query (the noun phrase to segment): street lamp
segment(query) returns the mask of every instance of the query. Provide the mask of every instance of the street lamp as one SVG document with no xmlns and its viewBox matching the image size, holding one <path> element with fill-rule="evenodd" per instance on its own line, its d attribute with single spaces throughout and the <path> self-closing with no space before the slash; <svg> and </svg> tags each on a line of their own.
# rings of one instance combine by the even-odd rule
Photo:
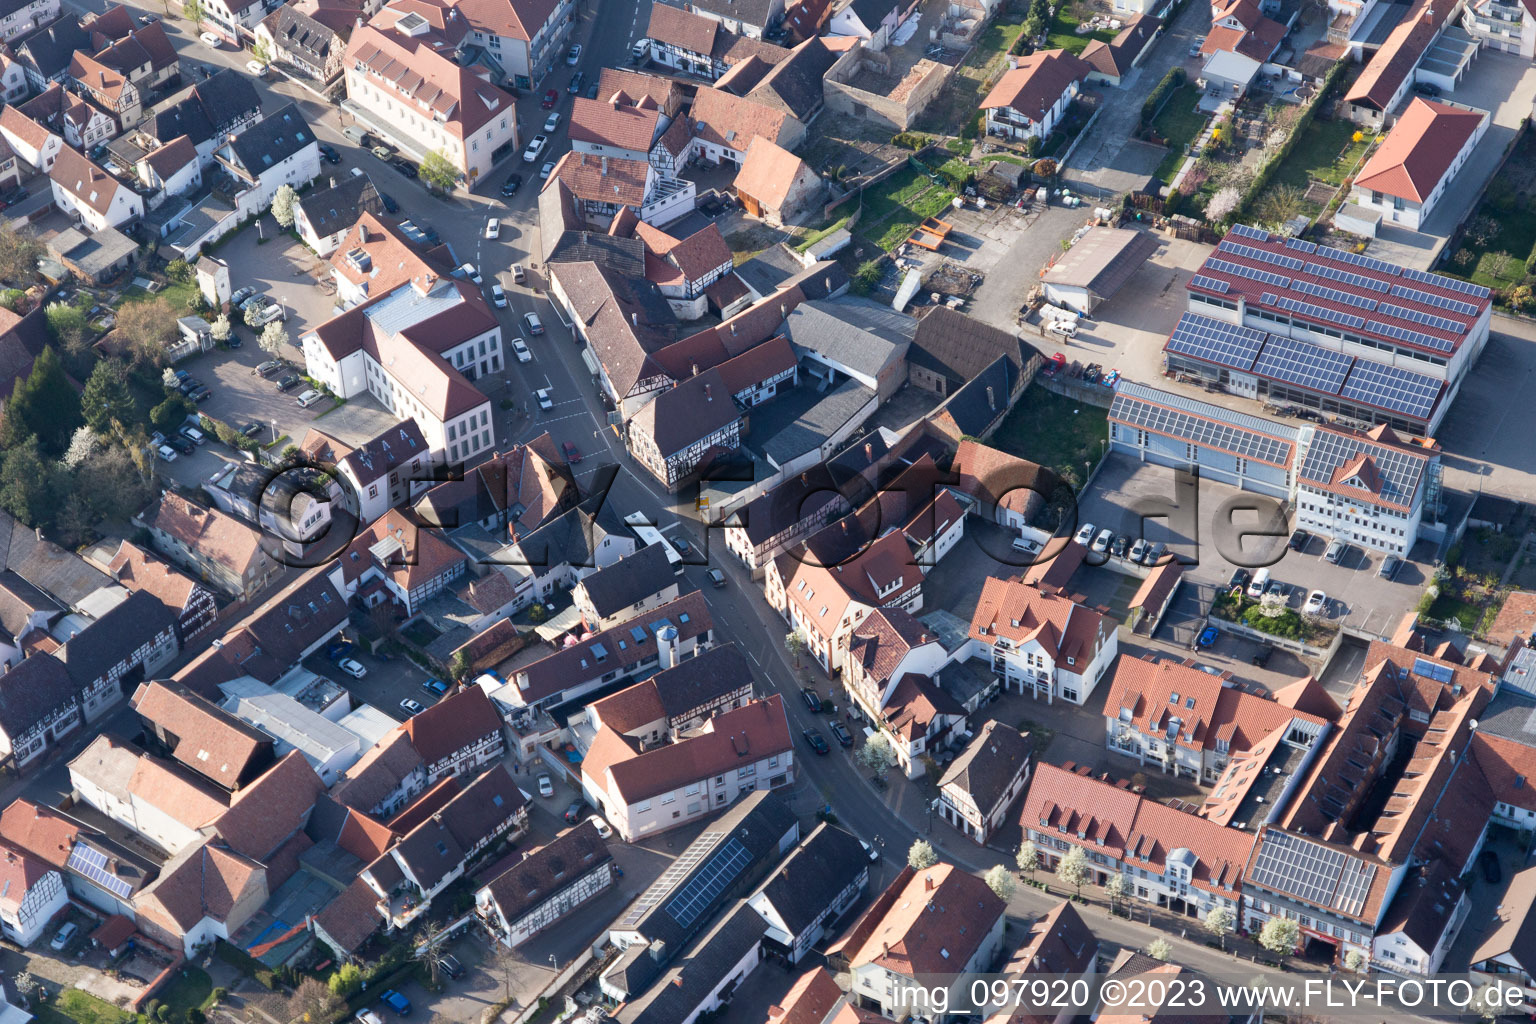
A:
<svg viewBox="0 0 1536 1024">
<path fill-rule="evenodd" d="M 548 960 L 551 966 L 552 970 L 558 970 L 557 963 L 557 959 L 555 954 L 551 953 L 548 957 Z"/>
</svg>

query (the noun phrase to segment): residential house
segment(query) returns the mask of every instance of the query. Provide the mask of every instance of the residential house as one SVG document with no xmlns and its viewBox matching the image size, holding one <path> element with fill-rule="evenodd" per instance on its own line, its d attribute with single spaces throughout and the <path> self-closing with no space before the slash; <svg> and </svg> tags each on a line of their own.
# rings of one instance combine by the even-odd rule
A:
<svg viewBox="0 0 1536 1024">
<path fill-rule="evenodd" d="M 467 561 L 463 553 L 443 539 L 432 529 L 421 529 L 413 519 L 399 509 L 390 508 L 378 520 L 360 529 L 348 548 L 339 554 L 332 570 L 333 581 L 348 597 L 370 607 L 384 601 L 393 601 L 407 618 L 420 613 L 426 602 L 452 587 L 466 573 Z"/>
<path fill-rule="evenodd" d="M 632 740 L 608 728 L 599 729 L 581 764 L 582 789 L 587 799 L 602 812 L 616 833 L 627 842 L 685 824 L 732 804 L 742 794 L 760 788 L 775 789 L 792 784 L 795 774 L 793 746 L 781 696 L 775 695 L 714 716 L 696 732 L 659 747 L 643 749 Z"/>
<path fill-rule="evenodd" d="M 1254 70 L 1271 60 L 1287 32 L 1287 26 L 1263 15 L 1260 0 L 1225 0 L 1213 3 L 1211 27 L 1200 48 L 1201 56 L 1208 59 L 1222 52 L 1238 55 L 1254 66 Z"/>
<path fill-rule="evenodd" d="M 55 202 L 62 211 L 75 217 L 78 223 L 93 232 L 128 225 L 143 217 L 145 207 L 143 199 L 132 187 L 113 177 L 84 155 L 68 147 L 57 150 L 52 168 L 48 172 Z"/>
<path fill-rule="evenodd" d="M 674 574 L 662 545 L 648 545 L 582 578 L 571 591 L 573 603 L 582 616 L 583 624 L 590 630 L 607 630 L 680 597 L 679 577 Z"/>
<path fill-rule="evenodd" d="M 231 183 L 227 186 L 239 217 L 251 216 L 267 208 L 278 188 L 284 185 L 299 189 L 313 181 L 320 173 L 318 142 L 307 122 L 294 104 L 288 104 L 248 127 L 214 152 L 214 160 L 228 175 Z"/>
<path fill-rule="evenodd" d="M 476 528 L 491 536 L 525 537 L 575 508 L 580 497 L 570 468 L 547 432 L 463 471 L 461 479 L 437 482 L 417 498 L 412 511 L 419 521 L 448 532 Z"/>
<path fill-rule="evenodd" d="M 754 39 L 761 39 L 772 30 L 776 29 L 784 14 L 784 0 L 689 0 L 684 5 L 685 10 L 717 22 L 731 33 Z"/>
<path fill-rule="evenodd" d="M 222 816 L 228 809 L 228 795 L 180 770 L 172 764 L 104 734 L 99 736 L 68 764 L 72 795 L 126 828 L 172 857 L 205 838 L 200 830 Z"/>
<path fill-rule="evenodd" d="M 1526 990 L 1526 998 L 1521 1008 L 1527 1012 L 1536 1009 L 1536 950 L 1536 916 L 1531 912 L 1536 900 L 1536 868 L 1526 868 L 1514 874 L 1491 919 L 1485 923 L 1474 950 L 1470 954 L 1470 970 L 1477 974 L 1495 976 L 1500 981 L 1521 986 Z"/>
<path fill-rule="evenodd" d="M 699 319 L 706 310 L 707 293 L 715 293 L 717 282 L 728 281 L 734 264 L 731 250 L 716 224 L 711 223 L 680 240 L 641 219 L 634 226 L 634 234 L 646 244 L 646 278 L 656 285 L 680 320 Z"/>
<path fill-rule="evenodd" d="M 1409 7 L 1368 62 L 1347 93 L 1342 108 L 1350 120 L 1383 128 L 1414 84 L 1422 80 L 1444 89 L 1452 88 L 1462 76 L 1479 47 L 1469 47 L 1461 52 L 1450 51 L 1454 61 L 1436 62 L 1432 68 L 1424 65 L 1424 57 L 1451 22 L 1451 18 L 1460 8 L 1419 0 Z"/>
<path fill-rule="evenodd" d="M 163 866 L 158 877 L 135 896 L 136 924 L 145 937 L 190 956 L 216 940 L 230 938 L 255 915 L 269 896 L 267 869 L 254 859 L 238 854 L 223 841 L 208 839 L 185 850 Z"/>
<path fill-rule="evenodd" d="M 676 493 L 695 479 L 697 472 L 707 459 L 737 450 L 741 439 L 741 416 L 718 369 L 712 369 L 660 393 L 634 415 L 626 425 L 629 452 L 671 493 Z"/>
<path fill-rule="evenodd" d="M 137 123 L 142 118 L 142 104 L 139 89 L 124 72 L 108 66 L 90 55 L 77 51 L 73 56 L 69 70 L 69 77 L 81 94 L 97 107 L 107 112 L 113 119 L 118 132 Z"/>
<path fill-rule="evenodd" d="M 426 764 L 402 726 L 392 729 L 345 772 L 342 780 L 334 787 L 332 795 L 338 803 L 369 815 L 381 818 L 392 818 L 428 786 Z"/>
<path fill-rule="evenodd" d="M 98 831 L 54 808 L 18 798 L 0 811 L 0 842 L 31 855 L 61 873 L 67 893 L 103 914 L 134 915 L 133 896 L 154 876 L 156 869 L 148 860 L 109 840 Z"/>
<path fill-rule="evenodd" d="M 1034 585 L 1017 576 L 1007 580 L 989 578 L 983 585 L 981 597 L 971 620 L 970 634 L 974 655 L 988 659 L 994 672 L 1001 676 L 1005 687 L 1053 703 L 1057 697 L 1079 705 L 1085 704 L 1119 652 L 1116 620 L 1078 603 L 1049 585 Z M 1061 562 L 1067 556 L 1060 554 L 1052 562 Z"/>
<path fill-rule="evenodd" d="M 157 208 L 169 199 L 201 187 L 203 181 L 202 166 L 195 146 L 187 136 L 178 137 L 146 154 L 133 167 L 139 182 L 153 192 L 147 202 L 150 209 Z"/>
<path fill-rule="evenodd" d="M 209 0 L 201 6 L 202 18 L 198 25 L 198 29 L 207 29 L 238 48 L 242 48 L 254 38 L 254 32 L 269 9 L 265 0 Z"/>
<path fill-rule="evenodd" d="M 70 91 L 58 82 L 52 82 L 43 92 L 19 105 L 19 112 L 56 134 L 61 135 L 66 144 L 85 151 L 113 139 L 123 130 L 117 119 L 105 110 Z"/>
<path fill-rule="evenodd" d="M 1117 87 L 1130 72 L 1139 65 L 1150 49 L 1151 43 L 1160 36 L 1163 26 L 1162 19 L 1138 12 L 1126 20 L 1123 27 L 1108 44 L 1100 39 L 1093 39 L 1079 56 L 1091 67 L 1087 81 Z M 1117 0 L 1117 8 L 1126 0 Z"/>
<path fill-rule="evenodd" d="M 452 52 L 439 49 L 427 22 L 407 5 L 391 5 L 351 33 L 344 62 L 348 108 L 364 116 L 366 127 L 418 160 L 430 152 L 439 152 L 456 169 L 464 186 L 473 187 L 501 158 L 519 145 L 517 117 L 511 96 L 492 82 L 490 72 L 481 65 L 462 66 L 454 61 Z"/>
<path fill-rule="evenodd" d="M 368 175 L 354 176 L 349 174 L 339 179 L 332 175 L 328 187 L 318 187 L 298 197 L 294 210 L 294 228 L 319 257 L 330 257 L 335 253 L 361 214 L 368 214 L 375 218 L 382 218 L 387 214 L 377 189 Z M 279 12 L 292 9 L 284 6 Z"/>
<path fill-rule="evenodd" d="M 19 103 L 28 95 L 30 88 L 24 67 L 11 56 L 0 53 L 0 97 L 7 105 Z"/>
<path fill-rule="evenodd" d="M 808 164 L 771 140 L 759 138 L 751 141 L 732 186 L 746 213 L 776 228 L 792 224 L 818 209 L 817 204 L 825 192 L 826 185 Z"/>
<path fill-rule="evenodd" d="M 1093 69 L 1087 62 L 1063 49 L 1037 51 L 1015 61 L 1014 67 L 1003 75 L 982 102 L 987 133 L 1016 140 L 1035 138 L 1043 145 L 1064 115 Z"/>
<path fill-rule="evenodd" d="M 1400 115 L 1384 142 L 1377 146 L 1356 176 L 1350 194 L 1351 202 L 1381 212 L 1384 219 L 1417 230 L 1427 220 L 1488 128 L 1489 113 L 1415 97 Z"/>
<path fill-rule="evenodd" d="M 1380 969 L 1409 976 L 1427 976 L 1441 971 L 1446 956 L 1472 909 L 1468 880 L 1445 862 L 1412 864 L 1377 928 L 1372 948 L 1372 963 Z"/>
<path fill-rule="evenodd" d="M 1536 17 L 1522 3 L 1503 0 L 1474 0 L 1463 7 L 1459 24 L 1483 46 L 1492 50 L 1519 54 L 1527 60 L 1536 59 Z"/>
<path fill-rule="evenodd" d="M 13 2 L 5 5 L 4 13 L 0 15 L 0 41 L 8 43 L 31 31 L 38 26 L 51 23 L 58 17 L 61 7 L 59 0 L 26 0 L 26 2 Z"/>
<path fill-rule="evenodd" d="M 1029 778 L 1034 744 L 1029 735 L 990 719 L 939 779 L 939 813 L 942 818 L 978 844 L 985 846 L 995 831 L 1003 825 L 1008 810 L 1022 792 Z"/>
<path fill-rule="evenodd" d="M 24 69 L 27 80 L 34 91 L 43 92 L 51 82 L 63 83 L 67 78 L 69 65 L 76 50 L 92 50 L 92 37 L 77 17 L 56 17 L 30 32 L 20 36 L 10 43 L 11 53 Z"/>
<path fill-rule="evenodd" d="M 830 36 L 846 36 L 858 39 L 870 50 L 880 52 L 893 43 L 893 38 L 901 27 L 916 11 L 919 5 L 915 0 L 849 0 L 833 11 L 828 27 Z"/>
<path fill-rule="evenodd" d="M 577 96 L 572 102 L 567 131 L 573 151 L 594 156 L 641 162 L 648 161 L 654 143 L 671 120 L 656 102 L 646 95 L 634 98 L 621 89 L 613 93 L 592 99 Z"/>
<path fill-rule="evenodd" d="M 494 876 L 475 893 L 475 915 L 496 940 L 513 949 L 554 925 L 581 905 L 609 890 L 615 879 L 613 858 L 591 821 L 583 821 L 545 845 L 522 855 L 521 859 Z"/>
<path fill-rule="evenodd" d="M 63 139 L 23 113 L 15 106 L 8 103 L 0 110 L 0 134 L 16 157 L 31 167 L 43 172 L 50 172 L 64 144 Z"/>
<path fill-rule="evenodd" d="M 306 457 L 324 467 L 334 467 L 334 472 L 349 486 L 350 502 L 362 523 L 375 522 L 387 509 L 401 505 L 427 490 L 434 477 L 434 457 L 414 419 L 406 419 L 388 428 L 373 438 L 353 448 L 311 427 L 300 446 Z"/>
<path fill-rule="evenodd" d="M 1252 833 L 1222 826 L 1174 805 L 1163 804 L 1131 791 L 1130 786 L 1092 777 L 1087 768 L 1037 763 L 1020 818 L 1025 838 L 1036 844 L 1042 870 L 1054 871 L 1064 853 L 1076 847 L 1087 855 L 1091 884 L 1102 885 L 1113 873 L 1123 876 L 1125 896 L 1181 914 L 1202 918 L 1214 908 L 1225 908 L 1242 921 L 1245 869 L 1253 842 Z"/>
<path fill-rule="evenodd" d="M 586 634 L 585 638 L 514 671 L 505 693 L 514 705 L 552 708 L 577 699 L 605 685 L 645 678 L 656 671 L 670 669 L 709 648 L 713 641 L 713 622 L 701 591 L 694 590 L 643 615 L 606 631 Z"/>
<path fill-rule="evenodd" d="M 975 503 L 980 514 L 1008 530 L 1021 535 L 1051 499 L 1060 482 L 1054 473 L 1038 465 L 973 440 L 962 440 L 953 458 L 950 469 L 958 478 L 955 492 Z"/>
<path fill-rule="evenodd" d="M 868 886 L 872 849 L 849 833 L 824 821 L 798 845 L 746 903 L 768 924 L 762 941 L 770 952 L 795 965 L 833 930 L 844 914 L 860 899 Z"/>
<path fill-rule="evenodd" d="M 847 512 L 851 506 L 844 488 L 858 493 L 868 487 L 860 477 L 857 482 L 838 479 L 824 463 L 789 478 L 727 515 L 723 521 L 726 548 L 752 570 L 755 578 L 763 573 L 768 562 L 780 553 L 819 531 L 829 521 Z"/>
<path fill-rule="evenodd" d="M 931 1012 L 939 1001 L 928 996 L 933 979 L 950 979 L 949 994 L 966 991 L 974 975 L 991 971 L 1002 949 L 1005 904 L 976 876 L 942 861 L 920 871 L 905 866 L 850 930 L 828 949 L 828 956 L 846 964 L 851 974 L 850 993 L 861 1005 L 891 1019 Z M 961 1005 L 951 998 L 946 1005 Z"/>
<path fill-rule="evenodd" d="M 231 136 L 239 134 L 262 117 L 261 99 L 248 77 L 232 68 L 221 68 L 211 76 L 192 86 L 181 98 L 154 111 L 142 131 L 152 142 L 147 149 L 167 144 L 184 135 L 194 144 L 205 174 L 213 165 L 215 150 L 225 145 Z"/>
<path fill-rule="evenodd" d="M 603 727 L 646 746 L 654 746 L 702 727 L 712 717 L 749 704 L 753 696 L 753 675 L 739 647 L 732 642 L 705 651 L 649 678 L 589 704 L 585 715 L 592 735 Z M 592 737 L 580 732 L 582 739 L 589 745 Z M 578 717 L 573 716 L 572 727 L 579 727 Z"/>
<path fill-rule="evenodd" d="M 763 138 L 786 150 L 794 150 L 804 142 L 807 132 L 806 126 L 785 110 L 715 88 L 701 89 L 697 93 L 689 115 L 696 127 L 692 147 L 695 155 L 713 165 L 728 163 L 740 168 L 754 139 Z"/>
<path fill-rule="evenodd" d="M 262 535 L 256 528 L 216 509 L 205 508 L 168 490 L 136 517 L 136 522 L 149 532 L 152 544 L 159 553 L 229 596 L 248 600 L 268 585 L 283 567 L 263 549 Z"/>
<path fill-rule="evenodd" d="M 899 766 L 909 779 L 923 775 L 926 759 L 959 742 L 967 721 L 964 707 L 936 683 L 941 668 L 950 660 L 942 644 L 911 614 L 899 608 L 876 608 L 849 631 L 843 663 L 843 687 L 852 710 L 881 728 L 890 740 Z"/>
<path fill-rule="evenodd" d="M 361 871 L 359 876 L 377 895 L 376 912 L 383 917 L 387 932 L 408 927 L 429 909 L 433 899 L 459 878 L 495 844 L 508 835 L 521 835 L 527 826 L 527 801 L 504 766 L 495 766 L 473 781 L 418 824 L 404 832 L 400 839 Z"/>
<path fill-rule="evenodd" d="M 425 767 L 426 785 L 430 786 L 448 775 L 463 777 L 501 759 L 506 751 L 501 719 L 481 688 L 470 687 L 456 693 L 451 693 L 426 710 L 412 717 L 397 728 L 404 732 Z"/>
<path fill-rule="evenodd" d="M 151 747 L 229 792 L 241 790 L 260 778 L 275 761 L 273 739 L 177 681 L 153 681 L 139 686 L 130 702 L 144 724 Z"/>
<path fill-rule="evenodd" d="M 651 986 L 618 1008 L 617 1024 L 693 1024 L 703 1016 L 716 1013 L 724 1008 L 731 994 L 761 961 L 767 924 L 752 908 L 743 902 L 728 910 L 675 965 L 662 974 Z"/>
<path fill-rule="evenodd" d="M 847 297 L 833 300 L 803 302 L 790 311 L 783 325 L 784 334 L 794 346 L 805 373 L 819 385 L 832 386 L 850 378 L 874 393 L 883 402 L 889 400 L 907 380 L 906 356 L 918 323 L 910 317 L 864 299 Z"/>
<path fill-rule="evenodd" d="M 1343 427 L 1320 426 L 1315 430 L 1296 473 L 1295 498 L 1297 525 L 1372 549 L 1405 556 L 1417 541 L 1428 494 L 1437 493 L 1442 459 L 1432 439 L 1409 444 L 1383 423 L 1366 433 Z"/>
<path fill-rule="evenodd" d="M 1028 979 L 1033 976 L 1074 979 L 1079 977 L 1090 978 L 1098 972 L 1099 941 L 1070 901 L 1065 900 L 1033 922 L 1022 946 L 1014 953 L 1003 972 L 1007 977 Z M 989 1024 L 1068 1024 L 1076 1015 L 1071 1008 L 1063 1008 L 1053 1017 L 1037 1011 L 1026 1002 L 1010 999 L 1007 1006 L 988 1018 Z"/>
<path fill-rule="evenodd" d="M 481 48 L 496 62 L 512 86 L 519 89 L 529 89 L 544 78 L 564 55 L 564 45 L 568 41 L 578 6 L 573 0 L 543 0 L 537 3 L 526 0 L 471 0 L 452 6 L 467 20 L 469 31 L 466 41 Z"/>
<path fill-rule="evenodd" d="M 570 253 L 575 259 L 552 262 L 550 292 L 592 358 L 597 383 L 623 418 L 627 420 L 658 391 L 674 384 L 674 380 L 651 354 L 670 342 L 675 316 L 655 285 L 644 278 L 644 245 L 637 240 L 625 239 L 633 244 L 633 260 L 623 259 L 616 270 L 600 265 L 592 259 L 599 253 Z M 540 199 L 571 195 L 562 182 L 552 182 Z M 581 232 L 584 249 L 589 238 L 604 237 Z"/>
<path fill-rule="evenodd" d="M 693 210 L 696 189 L 692 181 L 664 177 L 654 164 L 644 159 L 628 159 L 573 150 L 558 159 L 548 182 L 543 186 L 545 190 L 555 189 L 557 180 L 571 195 L 573 204 L 585 221 L 607 230 L 613 220 L 627 208 L 634 210 L 645 222 L 663 225 Z"/>
<path fill-rule="evenodd" d="M 320 86 L 334 81 L 342 74 L 345 40 L 337 32 L 291 5 L 277 7 L 255 27 L 254 36 L 259 44 L 264 45 L 273 59 L 294 69 Z"/>
<path fill-rule="evenodd" d="M 703 13 L 663 4 L 653 6 L 645 37 L 650 40 L 649 57 L 656 64 L 713 82 L 723 76 L 731 66 L 755 58 L 770 65 L 786 57 L 789 51 L 759 38 L 733 33 L 720 21 Z"/>
<path fill-rule="evenodd" d="M 62 874 L 58 869 L 9 844 L 0 841 L 0 935 L 24 949 L 40 938 L 48 925 L 69 904 Z"/>
</svg>

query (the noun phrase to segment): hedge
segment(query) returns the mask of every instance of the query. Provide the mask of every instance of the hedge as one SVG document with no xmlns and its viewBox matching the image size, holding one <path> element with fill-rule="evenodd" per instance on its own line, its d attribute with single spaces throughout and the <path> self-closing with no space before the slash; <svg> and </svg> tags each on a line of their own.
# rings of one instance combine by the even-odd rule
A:
<svg viewBox="0 0 1536 1024">
<path fill-rule="evenodd" d="M 1292 152 L 1298 140 L 1310 126 L 1320 105 L 1330 100 L 1340 77 L 1348 66 L 1348 62 L 1340 61 L 1329 72 L 1322 87 L 1300 116 L 1287 139 L 1259 169 L 1232 218 L 1235 223 L 1248 213 L 1253 203 L 1266 188 L 1277 168 Z"/>
<path fill-rule="evenodd" d="M 1181 66 L 1175 66 L 1168 71 L 1143 104 L 1140 117 L 1141 127 L 1149 127 L 1170 95 L 1187 82 L 1187 74 Z"/>
<path fill-rule="evenodd" d="M 923 134 L 903 131 L 893 136 L 891 142 L 898 147 L 911 150 L 920 150 L 926 147 L 928 140 Z"/>
</svg>

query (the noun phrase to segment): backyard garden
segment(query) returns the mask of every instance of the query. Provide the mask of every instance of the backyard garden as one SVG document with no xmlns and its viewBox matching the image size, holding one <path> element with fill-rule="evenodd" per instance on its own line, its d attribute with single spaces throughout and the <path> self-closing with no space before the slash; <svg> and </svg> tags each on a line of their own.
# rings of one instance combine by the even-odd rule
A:
<svg viewBox="0 0 1536 1024">
<path fill-rule="evenodd" d="M 1509 157 L 1488 186 L 1473 216 L 1466 221 L 1460 235 L 1447 248 L 1453 255 L 1440 270 L 1495 289 L 1495 300 L 1524 311 L 1536 310 L 1532 288 L 1536 283 L 1536 196 L 1536 137 L 1527 129 L 1519 137 Z"/>
<path fill-rule="evenodd" d="M 993 446 L 1051 469 L 1075 489 L 1084 481 L 1085 466 L 1096 464 L 1102 456 L 1108 439 L 1107 408 L 1092 405 L 1055 393 L 1035 383 L 1029 387 L 1003 422 L 990 442 Z"/>
<path fill-rule="evenodd" d="M 1210 617 L 1241 624 L 1252 629 L 1278 637 L 1316 646 L 1325 645 L 1330 631 L 1285 606 L 1282 600 L 1267 595 L 1259 600 L 1250 599 L 1238 590 L 1219 592 L 1212 603 Z"/>
</svg>

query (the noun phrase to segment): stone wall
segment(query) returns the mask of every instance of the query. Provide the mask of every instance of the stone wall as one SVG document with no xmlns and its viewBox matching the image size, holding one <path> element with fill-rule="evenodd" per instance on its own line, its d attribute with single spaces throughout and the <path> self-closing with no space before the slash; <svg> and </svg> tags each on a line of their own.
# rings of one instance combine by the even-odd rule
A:
<svg viewBox="0 0 1536 1024">
<path fill-rule="evenodd" d="M 906 73 L 898 77 L 893 73 L 889 56 L 855 47 L 843 55 L 829 70 L 823 80 L 824 97 L 827 109 L 833 113 L 860 117 L 888 127 L 893 132 L 907 131 L 948 81 L 955 69 L 925 58 L 919 61 Z"/>
</svg>

